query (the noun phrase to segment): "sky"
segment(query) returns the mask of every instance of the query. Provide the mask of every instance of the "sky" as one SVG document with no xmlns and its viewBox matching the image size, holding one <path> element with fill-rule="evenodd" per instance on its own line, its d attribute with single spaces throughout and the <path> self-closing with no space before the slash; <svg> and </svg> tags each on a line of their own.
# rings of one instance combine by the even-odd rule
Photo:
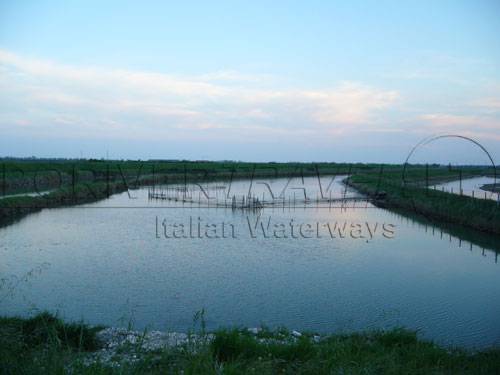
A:
<svg viewBox="0 0 500 375">
<path fill-rule="evenodd" d="M 490 152 L 496 164 L 500 163 L 500 1 L 424 1 L 134 1 L 0 1 L 0 156 L 74 157 L 126 159 L 189 159 L 275 161 L 403 162 L 413 146 L 426 137 L 449 134 L 473 138 Z M 415 162 L 487 163 L 487 158 L 477 146 L 460 138 L 444 138 L 428 144 L 412 156 Z"/>
</svg>

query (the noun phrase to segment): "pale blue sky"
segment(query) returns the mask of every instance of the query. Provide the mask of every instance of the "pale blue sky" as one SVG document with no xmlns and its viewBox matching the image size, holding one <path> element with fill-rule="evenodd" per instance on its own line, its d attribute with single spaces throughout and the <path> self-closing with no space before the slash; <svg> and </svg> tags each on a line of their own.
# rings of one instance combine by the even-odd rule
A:
<svg viewBox="0 0 500 375">
<path fill-rule="evenodd" d="M 0 1 L 0 155 L 90 157 L 109 156 L 119 158 L 181 158 L 196 159 L 377 161 L 401 162 L 412 145 L 432 133 L 453 133 L 474 137 L 492 151 L 498 163 L 500 154 L 500 1 L 327 1 L 289 2 L 45 1 Z M 443 143 L 442 154 L 465 156 L 463 147 Z M 468 157 L 473 163 L 482 158 L 478 155 Z"/>
</svg>

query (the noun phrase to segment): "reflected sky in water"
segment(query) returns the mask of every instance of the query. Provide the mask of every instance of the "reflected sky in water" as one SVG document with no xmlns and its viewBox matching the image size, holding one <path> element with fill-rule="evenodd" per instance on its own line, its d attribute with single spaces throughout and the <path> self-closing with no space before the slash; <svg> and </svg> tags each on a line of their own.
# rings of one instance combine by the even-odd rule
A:
<svg viewBox="0 0 500 375">
<path fill-rule="evenodd" d="M 132 323 L 135 327 L 182 331 L 192 328 L 194 314 L 204 307 L 209 329 L 230 325 L 257 326 L 262 323 L 271 326 L 283 325 L 293 329 L 326 332 L 344 332 L 400 326 L 419 330 L 423 336 L 445 344 L 472 347 L 483 347 L 500 344 L 500 266 L 495 252 L 448 233 L 365 203 L 349 203 L 347 208 L 299 204 L 294 207 L 266 208 L 258 212 L 199 206 L 195 203 L 148 200 L 148 188 L 126 193 L 115 195 L 103 201 L 78 207 L 46 209 L 0 230 L 0 274 L 3 280 L 0 291 L 0 314 L 25 314 L 38 310 L 58 312 L 66 320 L 82 319 L 92 324 L 125 325 Z M 251 238 L 247 225 L 260 215 L 261 220 L 285 223 L 336 223 L 382 225 L 395 224 L 394 236 L 386 239 L 379 230 L 371 239 L 364 230 L 364 238 L 322 236 L 310 238 Z M 188 223 L 191 217 L 207 223 L 231 223 L 239 235 L 235 238 L 166 238 L 158 234 L 157 223 Z M 355 197 L 357 193 L 346 191 L 339 176 L 331 185 L 327 177 L 322 179 L 323 195 Z M 304 187 L 312 198 L 321 195 L 317 179 L 308 177 L 303 181 L 294 178 L 284 195 L 293 194 L 291 187 Z M 232 183 L 230 196 L 248 194 L 249 180 Z M 207 183 L 205 188 L 218 199 L 227 193 L 220 183 Z M 255 195 L 268 194 L 268 187 L 253 181 Z M 277 191 L 282 191 L 288 180 L 281 179 L 268 182 Z"/>
</svg>

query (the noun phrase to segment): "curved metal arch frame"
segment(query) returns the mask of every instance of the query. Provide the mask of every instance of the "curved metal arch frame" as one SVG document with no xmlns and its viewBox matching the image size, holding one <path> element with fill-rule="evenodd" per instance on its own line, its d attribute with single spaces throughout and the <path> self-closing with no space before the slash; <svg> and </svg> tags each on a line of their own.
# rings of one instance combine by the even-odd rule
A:
<svg viewBox="0 0 500 375">
<path fill-rule="evenodd" d="M 472 138 L 460 135 L 451 134 L 442 135 L 432 136 L 425 138 L 414 146 L 408 155 L 405 161 L 403 169 L 403 182 L 406 186 L 406 171 L 409 160 L 414 153 L 417 149 L 436 140 L 444 138 L 459 138 L 471 142 L 477 146 L 486 154 L 492 165 L 494 174 L 494 184 L 496 187 L 497 181 L 497 177 L 496 166 L 493 159 L 487 149 L 478 142 Z"/>
</svg>

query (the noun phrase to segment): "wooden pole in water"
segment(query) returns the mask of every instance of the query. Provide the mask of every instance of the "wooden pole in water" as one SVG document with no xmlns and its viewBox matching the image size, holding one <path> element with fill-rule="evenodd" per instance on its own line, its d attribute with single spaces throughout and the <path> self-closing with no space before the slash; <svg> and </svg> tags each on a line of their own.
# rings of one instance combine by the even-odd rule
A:
<svg viewBox="0 0 500 375">
<path fill-rule="evenodd" d="M 459 181 L 460 195 L 464 194 L 463 193 L 462 186 L 462 170 L 459 170 Z"/>
<path fill-rule="evenodd" d="M 76 180 L 75 167 L 73 164 L 72 171 L 72 196 L 74 202 L 75 198 L 75 190 Z"/>
<path fill-rule="evenodd" d="M 187 185 L 187 171 L 185 163 L 184 166 L 184 194 L 183 192 L 185 198 L 185 192 Z"/>
<path fill-rule="evenodd" d="M 107 164 L 106 169 L 106 188 L 107 196 L 109 199 L 110 195 L 110 182 L 109 177 L 110 179 L 109 170 L 109 164 Z M 3 166 L 3 192 L 5 195 L 5 163 Z M 153 187 L 155 186 L 154 184 Z"/>
<path fill-rule="evenodd" d="M 426 180 L 426 186 L 425 186 L 427 190 L 429 186 L 429 166 L 427 162 L 426 164 L 425 176 Z M 426 189 L 426 193 L 428 193 L 428 192 Z"/>
<path fill-rule="evenodd" d="M 2 196 L 5 196 L 6 194 L 6 167 L 4 162 L 2 165 Z M 109 176 L 109 164 L 107 167 L 107 176 Z M 109 177 L 108 178 L 109 180 Z M 108 196 L 109 198 L 109 195 Z"/>
</svg>

